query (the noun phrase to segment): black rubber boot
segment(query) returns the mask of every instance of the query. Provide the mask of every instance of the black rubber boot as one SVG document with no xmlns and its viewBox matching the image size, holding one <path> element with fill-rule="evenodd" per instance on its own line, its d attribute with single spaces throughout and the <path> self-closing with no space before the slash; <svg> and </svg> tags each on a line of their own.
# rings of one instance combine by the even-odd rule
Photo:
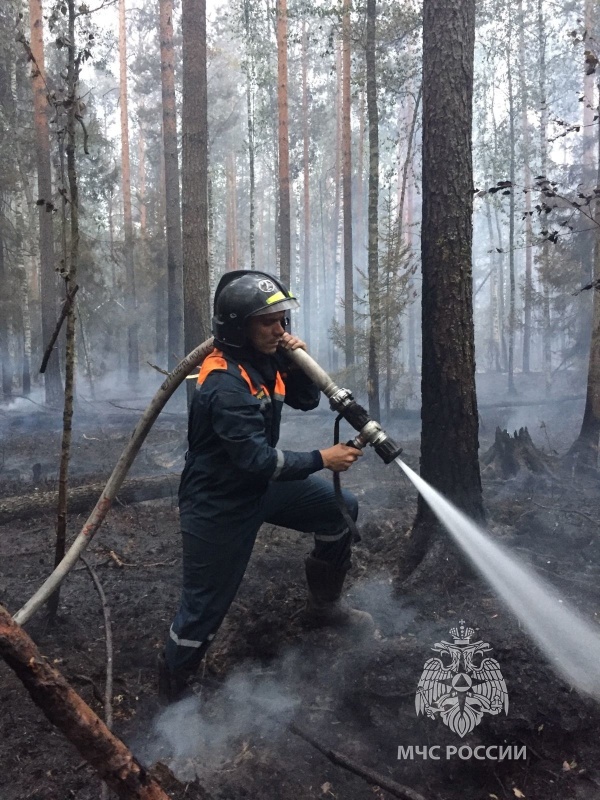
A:
<svg viewBox="0 0 600 800">
<path fill-rule="evenodd" d="M 305 562 L 308 596 L 306 615 L 307 621 L 318 626 L 348 627 L 365 632 L 372 632 L 375 627 L 373 619 L 369 613 L 352 608 L 345 601 L 341 600 L 342 589 L 348 568 L 338 568 L 326 561 L 318 559 L 313 556 L 308 556 Z"/>
<path fill-rule="evenodd" d="M 176 671 L 174 672 L 169 669 L 163 652 L 158 657 L 158 696 L 160 704 L 165 706 L 179 701 L 193 695 L 192 684 L 194 673 Z"/>
</svg>

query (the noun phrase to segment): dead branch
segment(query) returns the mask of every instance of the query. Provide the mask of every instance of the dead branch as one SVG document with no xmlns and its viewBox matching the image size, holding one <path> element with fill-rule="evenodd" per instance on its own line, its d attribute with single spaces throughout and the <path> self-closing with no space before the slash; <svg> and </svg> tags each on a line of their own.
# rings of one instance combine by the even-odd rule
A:
<svg viewBox="0 0 600 800">
<path fill-rule="evenodd" d="M 0 606 L 0 654 L 23 683 L 35 704 L 39 707 L 51 723 L 58 728 L 121 800 L 170 800 L 157 781 L 151 777 L 121 740 L 114 736 L 102 721 L 70 686 L 62 675 L 45 660 L 30 637 L 12 620 L 6 609 Z"/>
<path fill-rule="evenodd" d="M 123 505 L 149 500 L 159 499 L 176 495 L 179 475 L 171 474 L 131 479 L 124 483 L 118 491 L 118 501 Z M 36 492 L 35 494 L 17 495 L 0 499 L 0 525 L 14 521 L 34 518 L 54 510 L 56 503 L 56 492 Z M 73 488 L 68 491 L 68 501 L 71 514 L 86 512 L 93 506 L 105 486 L 102 482 Z"/>
<path fill-rule="evenodd" d="M 112 702 L 113 688 L 113 648 L 112 629 L 110 609 L 101 583 L 95 570 L 82 555 L 81 559 L 92 579 L 100 599 L 102 608 L 105 630 L 106 654 L 106 672 L 104 702 L 105 719 L 105 723 L 108 728 L 112 730 L 113 718 Z"/>
<path fill-rule="evenodd" d="M 104 704 L 104 711 L 105 723 L 108 729 L 112 730 L 113 718 L 112 698 L 113 690 L 113 656 L 112 629 L 110 611 L 103 588 L 97 574 L 93 568 L 82 555 L 81 559 L 92 579 L 100 599 L 103 613 L 105 630 L 106 658 L 106 670 Z M 109 796 L 109 789 L 106 783 L 103 781 L 101 791 L 101 800 L 108 800 Z"/>
<path fill-rule="evenodd" d="M 23 607 L 15 614 L 15 621 L 22 626 L 53 593 L 77 561 L 80 555 L 86 548 L 103 521 L 149 431 L 165 404 L 185 378 L 213 350 L 213 341 L 212 337 L 200 345 L 181 361 L 160 387 L 138 423 L 129 442 L 123 451 L 94 509 L 64 558 L 45 582 Z"/>
<path fill-rule="evenodd" d="M 304 740 L 320 752 L 333 763 L 363 778 L 370 784 L 379 786 L 390 794 L 403 800 L 426 800 L 423 796 L 412 789 L 402 785 L 370 769 L 358 764 L 348 757 L 336 751 L 332 750 L 311 735 L 300 728 L 294 723 L 289 723 L 288 728 L 291 732 Z"/>
<path fill-rule="evenodd" d="M 62 310 L 49 343 L 45 351 L 40 369 L 40 373 L 44 373 L 46 369 L 49 359 L 61 329 L 63 323 L 66 317 L 78 290 L 79 286 L 75 284 L 75 287 L 66 295 Z"/>
</svg>

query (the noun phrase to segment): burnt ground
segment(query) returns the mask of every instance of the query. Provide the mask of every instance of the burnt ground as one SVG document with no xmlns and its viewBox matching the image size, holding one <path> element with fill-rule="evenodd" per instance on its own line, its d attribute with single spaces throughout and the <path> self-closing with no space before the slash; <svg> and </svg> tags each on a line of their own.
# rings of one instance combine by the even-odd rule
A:
<svg viewBox="0 0 600 800">
<path fill-rule="evenodd" d="M 199 696 L 161 713 L 156 700 L 155 665 L 178 601 L 180 571 L 176 500 L 115 506 L 88 550 L 111 607 L 114 643 L 114 728 L 145 764 L 166 763 L 181 782 L 168 785 L 173 800 L 203 797 L 199 784 L 214 798 L 385 798 L 392 795 L 331 762 L 287 727 L 292 723 L 351 760 L 415 790 L 428 800 L 579 799 L 600 798 L 600 704 L 570 687 L 552 668 L 489 588 L 475 580 L 457 589 L 435 580 L 431 590 L 405 595 L 394 581 L 408 544 L 416 503 L 415 493 L 395 465 L 385 467 L 371 451 L 342 480 L 360 497 L 362 535 L 348 584 L 349 598 L 373 613 L 378 629 L 373 637 L 306 628 L 302 614 L 304 600 L 303 559 L 311 544 L 299 533 L 263 526 L 244 583 L 204 665 Z M 493 535 L 550 582 L 593 623 L 600 618 L 599 480 L 580 481 L 568 476 L 541 479 L 521 473 L 510 482 L 483 476 L 488 525 Z M 71 745 L 48 722 L 7 667 L 0 664 L 0 800 L 89 800 L 100 796 L 100 782 Z M 509 689 L 508 715 L 488 716 L 462 740 L 439 721 L 415 715 L 415 691 L 426 659 L 459 619 L 465 619 L 493 649 Z M 90 576 L 79 566 L 63 584 L 59 620 L 50 627 L 41 612 L 25 626 L 42 651 L 101 716 L 106 661 L 103 616 Z M 46 411 L 26 409 L 24 401 L 15 409 L 0 409 L 1 456 L 0 491 L 3 495 L 52 488 L 56 479 L 60 418 Z M 52 570 L 53 518 L 50 514 L 1 527 L 0 602 L 14 614 Z M 74 484 L 107 477 L 135 422 L 137 415 L 104 403 L 81 404 L 76 420 L 72 469 Z M 492 443 L 495 427 L 528 424 L 534 442 L 559 476 L 554 454 L 564 452 L 578 429 L 582 401 L 547 406 L 481 410 L 482 448 Z M 181 469 L 185 416 L 173 412 L 160 418 L 134 468 L 134 475 Z M 525 760 L 399 759 L 398 747 L 482 745 L 527 747 Z M 333 415 L 315 412 L 301 425 L 293 413 L 284 427 L 284 444 L 301 450 L 331 441 Z M 418 421 L 415 414 L 392 420 L 387 429 L 404 444 L 407 464 L 418 467 Z M 490 382 L 480 394 L 480 404 L 501 399 L 504 387 Z M 85 517 L 69 521 L 74 536 Z M 578 390 L 565 381 L 564 395 Z"/>
</svg>

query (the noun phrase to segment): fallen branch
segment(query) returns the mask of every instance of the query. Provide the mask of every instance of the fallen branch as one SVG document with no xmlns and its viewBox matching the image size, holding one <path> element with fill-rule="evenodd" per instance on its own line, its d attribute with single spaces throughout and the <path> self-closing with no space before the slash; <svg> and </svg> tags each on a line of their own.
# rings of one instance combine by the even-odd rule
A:
<svg viewBox="0 0 600 800">
<path fill-rule="evenodd" d="M 104 519 L 149 431 L 165 404 L 185 378 L 213 349 L 212 337 L 200 345 L 183 360 L 177 366 L 161 386 L 139 421 L 128 444 L 123 451 L 94 509 L 62 561 L 39 589 L 17 613 L 14 618 L 17 623 L 22 625 L 38 610 L 60 584 L 88 545 Z"/>
<path fill-rule="evenodd" d="M 151 777 L 123 742 L 111 733 L 105 724 L 69 685 L 63 676 L 44 659 L 31 639 L 11 618 L 7 610 L 0 606 L 0 654 L 23 683 L 35 704 L 39 707 L 51 723 L 58 728 L 121 800 L 170 800 L 157 781 Z"/>
<path fill-rule="evenodd" d="M 104 716 L 106 727 L 110 730 L 112 729 L 113 721 L 112 694 L 113 696 L 113 656 L 112 629 L 110 611 L 102 585 L 97 574 L 93 568 L 82 555 L 81 559 L 92 579 L 100 599 L 102 608 L 105 630 L 106 658 L 106 669 L 104 703 Z M 106 783 L 103 781 L 101 792 L 101 800 L 108 800 L 109 796 L 109 789 Z"/>
<path fill-rule="evenodd" d="M 163 475 L 131 479 L 124 483 L 118 491 L 118 501 L 124 505 L 149 500 L 171 497 L 177 494 L 178 474 Z M 53 511 L 56 504 L 56 492 L 37 492 L 29 495 L 15 495 L 0 500 L 0 525 L 17 520 L 34 518 Z M 70 489 L 68 493 L 68 501 L 71 514 L 87 512 L 96 502 L 104 487 L 102 482 Z"/>
<path fill-rule="evenodd" d="M 81 559 L 92 579 L 100 599 L 103 614 L 105 630 L 106 656 L 106 672 L 104 701 L 105 723 L 108 728 L 112 730 L 113 718 L 112 702 L 113 688 L 113 648 L 112 629 L 110 609 L 101 583 L 95 570 L 82 555 Z"/>
<path fill-rule="evenodd" d="M 79 287 L 77 284 L 72 291 L 68 292 L 65 298 L 61 312 L 54 331 L 52 335 L 49 343 L 45 351 L 39 372 L 44 373 L 46 369 L 48 362 L 64 321 L 66 318 Z"/>
<path fill-rule="evenodd" d="M 311 735 L 300 728 L 294 723 L 290 723 L 287 727 L 293 733 L 311 745 L 334 763 L 363 778 L 369 783 L 380 787 L 394 796 L 406 800 L 425 800 L 423 795 L 376 772 L 355 762 L 348 757 L 336 751 L 332 750 Z"/>
</svg>

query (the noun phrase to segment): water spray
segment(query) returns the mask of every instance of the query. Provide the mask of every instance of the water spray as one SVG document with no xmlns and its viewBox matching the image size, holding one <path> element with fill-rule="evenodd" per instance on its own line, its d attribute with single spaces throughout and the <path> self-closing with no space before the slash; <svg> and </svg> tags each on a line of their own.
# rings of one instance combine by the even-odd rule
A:
<svg viewBox="0 0 600 800">
<path fill-rule="evenodd" d="M 350 390 L 337 386 L 331 378 L 307 352 L 301 349 L 286 351 L 287 356 L 299 367 L 304 371 L 313 382 L 329 399 L 331 408 L 347 421 L 359 434 L 346 444 L 360 450 L 370 444 L 386 464 L 392 463 L 403 451 L 384 430 L 379 423 L 371 418 L 367 410 L 356 402 Z"/>
<path fill-rule="evenodd" d="M 600 634 L 597 627 L 589 623 L 577 609 L 562 600 L 554 587 L 537 576 L 533 570 L 523 566 L 503 547 L 492 540 L 489 534 L 482 529 L 426 482 L 397 457 L 396 462 L 480 573 L 514 614 L 558 672 L 573 686 L 600 701 Z"/>
</svg>

